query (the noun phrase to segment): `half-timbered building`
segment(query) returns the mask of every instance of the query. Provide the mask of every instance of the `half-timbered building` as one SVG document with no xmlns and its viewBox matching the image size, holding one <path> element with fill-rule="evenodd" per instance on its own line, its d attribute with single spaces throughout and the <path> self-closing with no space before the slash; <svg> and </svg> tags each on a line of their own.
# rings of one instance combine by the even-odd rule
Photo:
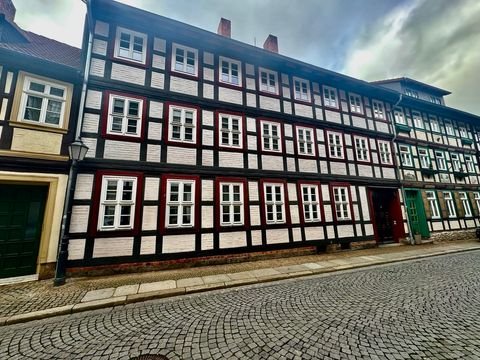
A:
<svg viewBox="0 0 480 360">
<path fill-rule="evenodd" d="M 21 29 L 15 22 L 15 8 L 11 0 L 1 0 L 0 5 L 0 282 L 25 280 L 52 276 L 57 254 L 69 163 L 68 148 L 73 136 L 70 130 L 75 126 L 79 103 L 71 100 L 78 98 L 80 79 L 79 75 L 81 50 Z"/>
</svg>

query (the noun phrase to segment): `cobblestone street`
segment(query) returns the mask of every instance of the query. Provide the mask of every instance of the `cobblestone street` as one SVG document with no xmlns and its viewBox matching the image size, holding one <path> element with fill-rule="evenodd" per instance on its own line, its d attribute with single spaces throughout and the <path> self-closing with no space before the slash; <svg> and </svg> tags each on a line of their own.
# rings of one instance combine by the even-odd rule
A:
<svg viewBox="0 0 480 360">
<path fill-rule="evenodd" d="M 0 359 L 129 359 L 142 354 L 164 355 L 169 359 L 434 359 L 480 359 L 480 250 L 468 253 L 443 256 L 368 269 L 279 282 L 125 306 L 55 318 L 0 328 Z"/>
</svg>

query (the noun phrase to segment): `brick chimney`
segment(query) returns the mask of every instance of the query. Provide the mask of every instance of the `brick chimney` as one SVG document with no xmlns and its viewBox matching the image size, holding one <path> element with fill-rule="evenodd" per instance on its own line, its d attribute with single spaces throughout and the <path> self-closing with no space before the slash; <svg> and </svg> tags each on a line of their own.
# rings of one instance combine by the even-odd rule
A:
<svg viewBox="0 0 480 360">
<path fill-rule="evenodd" d="M 4 15 L 4 16 L 8 21 L 13 22 L 15 17 L 16 9 L 14 5 L 13 4 L 12 0 L 0 0 L 0 14 Z"/>
<path fill-rule="evenodd" d="M 266 50 L 276 53 L 278 53 L 278 40 L 276 36 L 270 34 L 265 41 L 263 47 Z"/>
<path fill-rule="evenodd" d="M 225 37 L 231 38 L 231 21 L 222 17 L 218 26 L 217 33 L 217 34 L 221 35 Z"/>
</svg>

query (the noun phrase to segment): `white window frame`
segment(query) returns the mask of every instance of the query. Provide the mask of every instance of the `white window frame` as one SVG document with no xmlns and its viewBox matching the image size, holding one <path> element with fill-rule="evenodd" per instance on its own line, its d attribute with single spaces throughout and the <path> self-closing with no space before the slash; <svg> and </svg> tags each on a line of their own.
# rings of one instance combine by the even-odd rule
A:
<svg viewBox="0 0 480 360">
<path fill-rule="evenodd" d="M 297 77 L 293 77 L 293 81 L 294 87 L 293 85 L 294 99 L 302 101 L 309 102 L 311 101 L 310 90 L 310 85 L 308 80 L 302 79 Z"/>
<path fill-rule="evenodd" d="M 427 200 L 429 203 L 431 211 L 431 215 L 432 219 L 440 219 L 441 215 L 439 207 L 438 200 L 434 191 L 426 191 L 426 196 Z"/>
<path fill-rule="evenodd" d="M 403 125 L 407 125 L 406 117 L 404 116 L 403 111 L 399 110 L 394 110 L 394 115 L 395 123 Z"/>
<path fill-rule="evenodd" d="M 416 111 L 412 111 L 412 115 L 413 121 L 415 128 L 422 129 L 424 129 L 424 125 L 423 120 L 421 113 Z"/>
<path fill-rule="evenodd" d="M 65 112 L 68 88 L 63 84 L 48 80 L 37 78 L 27 75 L 25 75 L 21 100 L 17 118 L 17 121 L 51 127 L 55 128 L 59 128 L 63 127 Z M 36 108 L 31 108 L 40 111 L 39 117 L 38 121 L 29 119 L 25 119 L 25 112 L 27 105 L 28 97 L 30 96 L 42 99 L 42 104 L 40 109 Z M 48 110 L 49 101 L 61 102 L 61 106 L 59 116 L 59 123 L 57 124 L 46 122 L 46 117 Z M 44 91 L 42 92 L 30 90 L 30 83 L 35 83 L 44 86 Z M 50 95 L 51 88 L 59 89 L 63 91 L 63 96 Z"/>
<path fill-rule="evenodd" d="M 196 144 L 197 128 L 197 109 L 195 108 L 184 107 L 171 104 L 169 107 L 168 141 L 181 143 Z M 181 111 L 180 123 L 173 123 L 174 111 L 177 110 Z M 180 126 L 180 139 L 173 138 L 173 126 Z M 185 140 L 185 128 L 192 128 L 192 140 Z M 185 115 L 187 111 L 192 113 L 192 125 L 186 123 L 186 117 Z"/>
<path fill-rule="evenodd" d="M 480 213 L 480 192 L 474 192 L 474 199 L 476 203 L 477 209 Z"/>
<path fill-rule="evenodd" d="M 466 165 L 467 171 L 470 173 L 476 173 L 474 160 L 472 156 L 473 155 L 469 155 L 465 154 L 464 157 Z"/>
<path fill-rule="evenodd" d="M 459 192 L 459 197 L 462 203 L 462 205 L 464 209 L 465 217 L 471 217 L 473 216 L 472 211 L 468 197 L 468 194 L 465 192 Z"/>
<path fill-rule="evenodd" d="M 377 119 L 381 119 L 385 120 L 385 108 L 383 102 L 376 100 L 372 100 L 373 116 L 373 117 Z"/>
<path fill-rule="evenodd" d="M 430 129 L 433 132 L 440 133 L 440 127 L 439 123 L 437 119 L 432 117 L 429 117 Z"/>
<path fill-rule="evenodd" d="M 312 157 L 316 155 L 316 145 L 314 133 L 314 129 L 308 127 L 304 127 L 296 126 L 296 132 L 297 146 L 298 154 L 306 156 L 313 156 Z"/>
<path fill-rule="evenodd" d="M 414 98 L 419 98 L 419 96 L 418 92 L 409 88 L 406 88 L 405 91 L 406 95 Z"/>
<path fill-rule="evenodd" d="M 332 87 L 323 85 L 322 88 L 322 94 L 324 105 L 324 106 L 338 109 L 339 107 L 339 100 L 338 96 L 337 89 Z"/>
<path fill-rule="evenodd" d="M 386 165 L 393 165 L 393 160 L 390 143 L 389 141 L 379 140 L 378 143 L 380 158 L 380 163 Z"/>
<path fill-rule="evenodd" d="M 243 149 L 243 120 L 241 116 L 231 114 L 219 113 L 218 118 L 218 141 L 219 147 L 229 148 L 236 149 Z M 227 144 L 223 143 L 223 134 L 227 135 L 228 139 Z M 238 145 L 235 145 L 233 139 L 234 139 L 234 135 L 238 135 Z M 238 122 L 238 129 L 234 129 L 233 124 L 236 119 Z M 225 118 L 227 121 L 227 128 L 223 128 Z"/>
<path fill-rule="evenodd" d="M 366 137 L 356 136 L 352 137 L 354 138 L 355 152 L 357 161 L 366 162 L 370 162 L 370 152 L 369 139 Z"/>
<path fill-rule="evenodd" d="M 435 96 L 430 96 L 430 102 L 432 102 L 432 103 L 441 105 L 442 103 L 440 98 Z"/>
<path fill-rule="evenodd" d="M 121 27 L 117 27 L 116 33 L 115 46 L 114 57 L 119 59 L 123 59 L 129 61 L 142 64 L 146 64 L 147 42 L 147 34 L 135 31 Z M 129 34 L 130 39 L 128 51 L 128 55 L 121 55 L 120 53 L 121 49 L 127 49 L 120 47 L 121 39 L 121 33 Z M 142 39 L 142 50 L 140 53 L 141 59 L 135 59 L 134 54 L 139 52 L 134 50 L 134 37 L 138 37 Z"/>
<path fill-rule="evenodd" d="M 450 136 L 454 136 L 455 134 L 454 130 L 453 125 L 450 121 L 446 121 L 444 122 L 446 134 Z"/>
<path fill-rule="evenodd" d="M 198 76 L 198 70 L 199 66 L 198 61 L 198 50 L 193 48 L 175 43 L 172 43 L 172 54 L 171 67 L 171 71 L 188 75 L 196 77 Z M 193 59 L 194 59 L 193 71 L 189 71 L 188 58 L 188 52 L 192 52 L 194 55 Z M 183 51 L 183 62 L 177 62 L 176 55 L 178 49 Z M 176 67 L 181 65 L 181 69 Z"/>
<path fill-rule="evenodd" d="M 300 184 L 301 197 L 302 201 L 302 208 L 304 220 L 306 223 L 317 222 L 321 222 L 321 212 L 319 194 L 319 189 L 318 185 L 312 184 Z M 314 213 L 316 212 L 317 216 L 315 218 Z"/>
<path fill-rule="evenodd" d="M 443 192 L 444 198 L 446 205 L 448 213 L 448 217 L 451 218 L 455 218 L 457 217 L 454 199 L 452 193 L 450 192 Z"/>
<path fill-rule="evenodd" d="M 461 161 L 460 160 L 460 155 L 457 153 L 450 153 L 450 159 L 452 166 L 453 171 L 458 172 L 460 172 L 462 169 Z"/>
<path fill-rule="evenodd" d="M 97 229 L 103 231 L 128 230 L 132 229 L 134 228 L 137 187 L 137 177 L 123 176 L 108 176 L 104 175 L 102 178 L 102 183 L 100 199 L 100 205 L 98 223 Z M 113 216 L 114 218 L 114 222 L 112 226 L 104 226 L 104 220 L 106 215 L 105 212 L 107 206 L 111 206 L 115 207 Z M 130 206 L 130 211 L 129 216 L 131 221 L 126 225 L 120 225 L 122 207 Z M 116 191 L 114 200 L 107 200 L 107 186 L 109 181 L 116 181 Z M 130 200 L 123 200 L 124 183 L 132 181 L 132 192 Z"/>
<path fill-rule="evenodd" d="M 460 127 L 459 128 L 460 137 L 465 139 L 469 139 L 468 134 L 466 127 L 462 126 Z"/>
<path fill-rule="evenodd" d="M 195 224 L 195 208 L 196 188 L 195 190 L 196 181 L 187 179 L 167 179 L 166 190 L 165 219 L 165 228 L 193 228 Z M 171 188 L 173 183 L 178 184 L 178 201 L 171 201 Z M 174 224 L 170 224 L 170 217 L 171 211 L 174 207 L 178 209 L 176 216 L 178 221 Z M 190 207 L 190 222 L 184 222 L 183 220 L 184 210 L 186 207 Z M 185 185 L 191 185 L 190 201 L 184 199 L 185 190 L 184 192 Z"/>
<path fill-rule="evenodd" d="M 110 94 L 109 99 L 109 103 L 107 125 L 107 134 L 122 136 L 134 137 L 138 138 L 141 137 L 142 132 L 143 118 L 143 100 L 141 99 L 129 97 L 124 96 L 115 94 Z M 115 100 L 119 100 L 124 101 L 124 108 L 122 114 L 118 113 L 114 113 L 114 106 Z M 136 117 L 129 114 L 129 108 L 132 101 L 138 103 L 138 116 Z M 115 131 L 112 129 L 113 125 L 113 118 L 121 118 L 122 123 L 120 131 Z M 129 120 L 133 120 L 137 122 L 136 133 L 128 133 L 128 124 Z"/>
<path fill-rule="evenodd" d="M 352 219 L 351 208 L 350 209 L 351 202 L 350 204 L 351 199 L 350 198 L 349 187 L 345 186 L 333 186 L 332 192 L 333 194 L 333 203 L 336 221 L 346 221 Z"/>
<path fill-rule="evenodd" d="M 443 151 L 435 151 L 435 157 L 438 169 L 439 170 L 446 171 L 447 169 L 447 164 L 445 154 Z"/>
<path fill-rule="evenodd" d="M 407 145 L 399 145 L 399 154 L 402 166 L 411 167 L 413 166 L 413 161 L 411 151 L 411 147 Z"/>
<path fill-rule="evenodd" d="M 327 141 L 329 158 L 336 159 L 343 159 L 345 158 L 344 149 L 344 143 L 343 134 L 341 133 L 331 131 L 327 131 Z M 334 153 L 332 153 L 332 146 L 335 148 Z M 333 137 L 334 143 L 332 143 L 331 134 Z"/>
<path fill-rule="evenodd" d="M 259 70 L 259 87 L 260 91 L 272 94 L 277 95 L 279 94 L 279 90 L 278 73 L 274 71 L 260 67 Z M 263 76 L 265 73 L 266 83 L 265 85 L 263 82 L 264 76 Z M 271 82 L 273 78 L 274 83 L 272 86 Z"/>
<path fill-rule="evenodd" d="M 266 224 L 282 224 L 286 223 L 285 196 L 285 188 L 283 183 L 269 183 L 267 182 L 263 184 L 264 195 L 264 199 L 265 218 Z M 275 209 L 272 213 L 272 219 L 269 220 L 268 209 L 269 206 L 272 206 L 272 210 Z M 272 190 L 272 197 L 271 200 L 268 200 L 268 194 L 267 190 L 270 186 Z M 278 188 L 280 191 L 280 201 L 276 197 Z M 278 218 L 279 210 L 278 212 L 280 206 L 281 219 Z"/>
<path fill-rule="evenodd" d="M 219 58 L 219 82 L 231 85 L 233 86 L 242 87 L 242 70 L 240 61 L 225 57 L 221 56 Z M 237 65 L 237 82 L 234 81 L 235 78 L 233 73 L 234 71 L 232 65 Z M 228 64 L 227 69 L 227 73 L 224 73 L 224 62 Z"/>
<path fill-rule="evenodd" d="M 261 137 L 262 151 L 266 151 L 282 153 L 282 125 L 281 123 L 262 120 L 260 121 L 261 133 Z M 277 134 L 275 137 L 272 130 L 274 126 L 277 127 Z M 273 149 L 274 140 L 277 140 L 278 149 Z M 266 136 L 265 132 L 264 125 L 268 125 L 268 133 Z"/>
<path fill-rule="evenodd" d="M 354 113 L 361 114 L 363 114 L 363 108 L 362 99 L 360 95 L 351 93 L 349 95 L 349 101 L 350 111 Z"/>
<path fill-rule="evenodd" d="M 429 169 L 431 165 L 431 160 L 429 154 L 429 149 L 427 148 L 417 148 L 418 155 L 420 164 L 420 167 L 424 169 Z"/>
<path fill-rule="evenodd" d="M 220 209 L 220 225 L 223 227 L 240 226 L 244 225 L 244 209 L 245 205 L 244 200 L 244 183 L 240 182 L 225 182 L 223 181 L 219 183 Z M 235 207 L 240 207 L 240 220 L 236 221 L 234 217 L 235 211 Z M 235 185 L 239 187 L 239 200 L 235 200 L 234 195 L 234 189 Z M 224 222 L 224 207 L 228 207 L 228 214 L 229 220 Z M 228 187 L 228 200 L 224 200 L 224 186 Z"/>
</svg>

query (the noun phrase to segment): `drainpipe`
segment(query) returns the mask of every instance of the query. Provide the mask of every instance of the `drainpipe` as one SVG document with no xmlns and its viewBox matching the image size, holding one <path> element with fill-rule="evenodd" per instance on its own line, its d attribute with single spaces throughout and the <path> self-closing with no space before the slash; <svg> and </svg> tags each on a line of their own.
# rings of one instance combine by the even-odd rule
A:
<svg viewBox="0 0 480 360">
<path fill-rule="evenodd" d="M 407 225 L 409 232 L 409 241 L 411 245 L 415 244 L 411 225 L 410 220 L 408 214 L 408 209 L 406 204 L 405 189 L 401 177 L 399 166 L 395 166 L 396 175 L 400 182 L 400 188 L 402 195 L 404 206 L 406 213 Z M 400 93 L 397 102 L 393 106 L 389 113 L 392 124 L 393 132 L 394 136 L 391 142 L 392 143 L 392 147 L 395 151 L 395 155 L 397 153 L 396 146 L 397 132 L 395 126 L 395 119 L 393 114 L 395 107 L 397 107 L 403 98 L 403 94 Z"/>
<path fill-rule="evenodd" d="M 65 201 L 62 218 L 61 229 L 58 247 L 54 281 L 55 286 L 64 285 L 66 277 L 66 263 L 68 259 L 69 230 L 71 217 L 72 203 L 77 177 L 77 160 L 73 159 L 70 166 L 65 197 Z M 82 144 L 81 137 L 81 133 L 88 80 L 88 76 L 90 68 L 92 44 L 93 44 L 93 31 L 94 27 L 91 10 L 91 0 L 81 0 L 86 4 L 87 10 L 88 39 L 81 94 L 76 128 L 74 142 L 78 141 Z"/>
</svg>

